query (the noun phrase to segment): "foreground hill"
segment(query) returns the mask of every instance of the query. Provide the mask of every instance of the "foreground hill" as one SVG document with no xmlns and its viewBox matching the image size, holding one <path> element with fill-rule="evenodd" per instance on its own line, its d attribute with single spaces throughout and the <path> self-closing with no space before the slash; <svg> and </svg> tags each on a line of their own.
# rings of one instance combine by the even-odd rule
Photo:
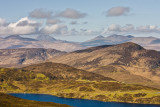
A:
<svg viewBox="0 0 160 107">
<path fill-rule="evenodd" d="M 64 104 L 60 104 L 49 102 L 43 102 L 35 101 L 27 100 L 19 98 L 9 95 L 2 93 L 0 93 L 0 106 L 3 107 L 72 107 Z"/>
<path fill-rule="evenodd" d="M 70 66 L 58 63 L 46 62 L 47 63 L 43 63 L 32 65 L 22 68 L 22 70 L 32 71 L 38 73 L 42 73 L 49 77 L 50 79 L 57 80 L 64 80 L 62 79 L 69 80 L 92 80 L 92 81 L 94 80 L 99 81 L 97 80 L 104 81 L 102 80 L 114 81 L 116 80 L 113 80 L 113 79 L 102 76 L 101 75 L 89 72 L 71 67 Z"/>
<path fill-rule="evenodd" d="M 71 67 L 67 65 L 47 62 L 45 63 L 44 63 L 33 65 L 23 68 L 19 69 L 9 68 L 0 68 L 0 92 L 19 93 L 17 92 L 23 93 L 21 92 L 32 93 L 39 93 L 57 95 L 55 96 L 70 98 L 91 99 L 103 101 L 107 101 L 126 102 L 133 103 L 154 104 L 160 104 L 160 94 L 159 92 L 160 90 L 144 86 L 138 85 L 127 84 L 119 82 L 116 81 L 110 78 L 97 74 L 74 68 Z"/>
<path fill-rule="evenodd" d="M 105 76 L 110 77 L 119 81 L 124 81 L 122 82 L 141 84 L 146 85 L 155 86 L 159 87 L 158 84 L 153 84 L 160 82 L 160 71 L 159 73 L 160 65 L 160 53 L 156 51 L 152 50 L 147 50 L 142 47 L 141 46 L 131 42 L 121 44 L 117 45 L 110 46 L 112 45 L 106 45 L 90 48 L 69 53 L 58 57 L 54 57 L 52 61 L 54 62 L 67 64 L 71 66 L 100 74 Z"/>
<path fill-rule="evenodd" d="M 49 49 L 35 48 L 22 48 L 20 49 L 0 49 L 0 66 L 7 66 L 5 67 L 10 66 L 8 67 L 15 66 L 19 66 L 23 65 L 34 64 L 40 62 L 46 61 L 48 59 L 52 58 L 52 57 L 60 55 L 66 53 L 64 52 L 53 49 Z"/>
</svg>

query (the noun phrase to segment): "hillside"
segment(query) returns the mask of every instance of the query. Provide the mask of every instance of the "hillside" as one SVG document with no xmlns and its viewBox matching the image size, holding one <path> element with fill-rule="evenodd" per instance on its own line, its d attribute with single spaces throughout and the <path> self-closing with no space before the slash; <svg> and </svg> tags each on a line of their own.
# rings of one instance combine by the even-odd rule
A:
<svg viewBox="0 0 160 107">
<path fill-rule="evenodd" d="M 54 62 L 67 64 L 71 66 L 100 74 L 105 76 L 110 77 L 119 81 L 130 83 L 133 83 L 154 86 L 160 87 L 156 83 L 160 82 L 160 71 L 159 73 L 160 65 L 160 53 L 156 51 L 152 50 L 147 50 L 142 47 L 141 46 L 134 43 L 129 42 L 127 43 L 126 43 L 110 46 L 107 45 L 90 48 L 69 53 L 58 57 L 54 57 L 52 60 Z"/>
<path fill-rule="evenodd" d="M 23 70 L 32 71 L 38 73 L 42 73 L 44 74 L 51 79 L 56 80 L 63 80 L 61 79 L 70 80 L 79 80 L 77 79 L 82 80 L 101 80 L 99 81 L 107 80 L 114 81 L 113 79 L 109 78 L 93 73 L 84 71 L 85 70 L 82 70 L 71 67 L 70 66 L 58 63 L 46 62 L 47 63 L 43 63 L 32 65 L 22 68 Z"/>
<path fill-rule="evenodd" d="M 88 99 L 92 99 L 101 101 L 105 101 L 110 102 L 110 101 L 123 102 L 135 103 L 152 104 L 160 104 L 160 94 L 158 89 L 147 87 L 139 85 L 126 84 L 124 83 L 118 82 L 110 78 L 105 77 L 98 74 L 91 73 L 86 71 L 70 67 L 71 66 L 60 64 L 47 62 L 45 63 L 38 64 L 31 66 L 33 65 L 23 68 L 19 69 L 13 68 L 0 68 L 0 92 L 7 93 L 20 93 L 24 92 L 29 93 L 38 93 L 49 94 L 61 97 L 72 98 Z"/>
<path fill-rule="evenodd" d="M 12 67 L 13 66 L 20 66 L 24 65 L 33 64 L 45 61 L 48 59 L 53 58 L 55 56 L 56 56 L 66 53 L 64 52 L 53 49 L 49 49 L 35 48 L 22 48 L 20 49 L 0 49 L 0 66 Z"/>
<path fill-rule="evenodd" d="M 2 93 L 0 93 L 0 106 L 3 107 L 72 107 L 64 104 L 60 104 L 49 102 L 43 102 L 35 101 L 27 100 L 19 98 L 9 95 Z"/>
</svg>

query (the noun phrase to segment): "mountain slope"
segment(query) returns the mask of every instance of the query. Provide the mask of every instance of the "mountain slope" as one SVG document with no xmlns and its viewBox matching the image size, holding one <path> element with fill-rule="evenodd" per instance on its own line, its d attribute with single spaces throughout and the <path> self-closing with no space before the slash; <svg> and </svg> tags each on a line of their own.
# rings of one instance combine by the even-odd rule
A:
<svg viewBox="0 0 160 107">
<path fill-rule="evenodd" d="M 149 83 L 151 85 L 153 81 L 155 82 L 159 82 L 160 80 L 160 71 L 159 73 L 160 65 L 160 53 L 156 51 L 151 50 L 147 50 L 142 47 L 141 46 L 134 43 L 128 42 L 129 43 L 125 43 L 117 45 L 110 46 L 106 45 L 97 47 L 90 48 L 69 53 L 58 57 L 54 57 L 52 61 L 55 62 L 67 64 L 74 67 L 86 70 L 91 72 L 95 72 L 103 75 L 108 76 L 119 81 L 127 82 L 132 83 L 145 84 Z"/>
<path fill-rule="evenodd" d="M 56 56 L 66 53 L 64 52 L 53 49 L 49 49 L 35 48 L 21 48 L 19 49 L 0 49 L 0 66 L 11 66 L 22 65 L 26 65 L 36 63 L 42 62 L 55 56 Z"/>
<path fill-rule="evenodd" d="M 105 77 L 98 74 L 92 73 L 82 70 L 78 69 L 62 64 L 48 62 L 44 63 L 38 64 L 28 66 L 28 67 L 18 69 L 12 68 L 0 68 L 0 92 L 8 92 L 13 93 L 18 92 L 23 93 L 21 92 L 32 93 L 39 93 L 57 95 L 55 96 L 70 98 L 91 99 L 110 102 L 110 101 L 134 103 L 155 104 L 160 104 L 160 94 L 158 89 L 148 87 L 139 85 L 126 84 L 124 83 L 118 82 L 110 78 Z"/>
</svg>

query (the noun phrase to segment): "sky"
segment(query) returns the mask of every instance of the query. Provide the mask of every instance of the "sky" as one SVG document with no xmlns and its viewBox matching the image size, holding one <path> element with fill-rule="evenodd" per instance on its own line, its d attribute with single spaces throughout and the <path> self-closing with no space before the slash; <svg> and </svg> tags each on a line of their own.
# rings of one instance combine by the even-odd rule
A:
<svg viewBox="0 0 160 107">
<path fill-rule="evenodd" d="M 75 41 L 84 41 L 90 39 L 99 35 L 108 36 L 114 34 L 127 35 L 131 35 L 139 37 L 141 36 L 144 37 L 148 36 L 159 37 L 160 35 L 160 27 L 159 23 L 160 11 L 160 0 L 0 0 L 0 36 L 17 35 L 23 35 L 29 37 L 35 37 L 38 35 L 50 35 L 53 37 L 64 40 Z"/>
</svg>

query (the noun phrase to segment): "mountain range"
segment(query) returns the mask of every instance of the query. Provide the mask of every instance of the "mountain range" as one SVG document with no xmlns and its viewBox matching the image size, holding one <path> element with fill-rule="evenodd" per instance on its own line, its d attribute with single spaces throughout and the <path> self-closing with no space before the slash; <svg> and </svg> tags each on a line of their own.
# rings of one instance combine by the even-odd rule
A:
<svg viewBox="0 0 160 107">
<path fill-rule="evenodd" d="M 85 47 L 82 47 L 82 46 L 78 44 L 73 42 L 69 42 L 60 40 L 57 40 L 50 36 L 46 35 L 39 35 L 36 39 L 30 38 L 20 37 L 22 36 L 16 35 L 13 35 L 3 38 L 0 39 L 0 47 L 1 45 L 0 49 L 9 49 L 26 48 L 37 48 L 54 49 L 64 51 L 71 52 L 69 51 L 73 51 L 78 49 L 82 49 Z"/>
<path fill-rule="evenodd" d="M 160 40 L 159 38 L 151 37 L 135 37 L 131 35 L 125 36 L 121 35 L 117 35 L 115 34 L 106 37 L 102 36 L 101 35 L 94 38 L 90 40 L 83 42 L 75 42 L 60 40 L 58 40 L 48 35 L 40 35 L 35 38 L 29 38 L 23 37 L 19 35 L 12 35 L 4 38 L 0 38 L 0 45 L 1 45 L 0 49 L 9 49 L 26 48 L 42 48 L 49 49 L 49 48 L 58 50 L 62 51 L 71 52 L 77 50 L 85 49 L 89 47 L 91 47 L 103 45 L 113 45 L 128 42 L 133 42 L 138 44 L 142 46 L 147 49 L 155 50 L 159 51 L 160 49 Z"/>
<path fill-rule="evenodd" d="M 89 47 L 93 46 L 108 45 L 121 44 L 119 43 L 131 42 L 136 43 L 142 46 L 147 49 L 156 50 L 158 50 L 159 52 L 160 48 L 160 40 L 159 38 L 151 37 L 135 37 L 131 35 L 126 36 L 113 34 L 114 35 L 106 36 L 108 37 L 100 36 L 102 35 L 96 37 L 92 39 L 81 43 L 81 45 L 86 46 L 91 46 Z"/>
</svg>

